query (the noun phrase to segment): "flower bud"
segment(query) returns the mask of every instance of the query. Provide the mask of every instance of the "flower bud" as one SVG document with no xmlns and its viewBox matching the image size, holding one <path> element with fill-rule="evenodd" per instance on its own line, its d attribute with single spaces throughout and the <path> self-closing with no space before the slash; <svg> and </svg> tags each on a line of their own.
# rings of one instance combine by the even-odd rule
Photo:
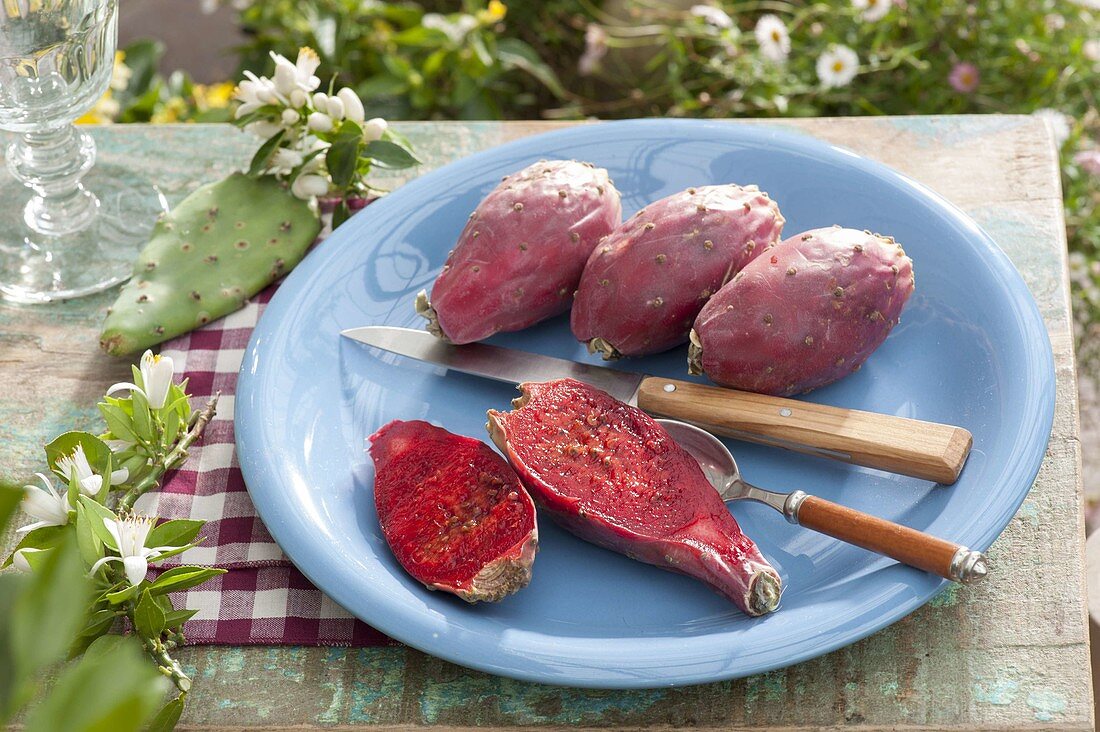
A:
<svg viewBox="0 0 1100 732">
<path fill-rule="evenodd" d="M 327 101 L 328 97 L 326 93 L 318 92 L 312 96 L 313 106 L 320 111 L 325 111 L 327 108 Z"/>
<path fill-rule="evenodd" d="M 359 124 L 363 124 L 365 117 L 365 111 L 362 102 L 354 91 L 349 88 L 345 87 L 339 91 L 337 95 L 344 105 L 346 117 L 350 120 Z"/>
<path fill-rule="evenodd" d="M 296 89 L 290 93 L 289 97 L 290 105 L 295 108 L 300 108 L 306 105 L 309 100 L 309 95 L 304 91 L 300 89 Z"/>
<path fill-rule="evenodd" d="M 312 130 L 320 132 L 327 132 L 333 130 L 333 119 L 326 114 L 319 112 L 314 112 L 309 115 L 308 120 L 308 127 Z"/>
<path fill-rule="evenodd" d="M 283 110 L 281 117 L 283 124 L 290 126 L 296 124 L 300 119 L 300 115 L 296 110 L 287 108 Z"/>
<path fill-rule="evenodd" d="M 328 192 L 329 186 L 328 182 L 323 176 L 308 174 L 302 174 L 296 178 L 291 187 L 292 194 L 303 200 L 308 200 L 313 197 L 317 196 L 321 196 Z"/>
<path fill-rule="evenodd" d="M 12 565 L 18 571 L 24 573 L 32 573 L 32 568 L 28 561 L 27 556 L 31 554 L 42 552 L 47 550 L 34 548 L 25 547 L 16 551 L 11 557 Z"/>
<path fill-rule="evenodd" d="M 344 102 L 336 96 L 329 96 L 326 101 L 326 108 L 329 115 L 335 120 L 340 120 L 344 118 L 345 112 Z"/>
<path fill-rule="evenodd" d="M 364 122 L 363 129 L 364 139 L 369 142 L 380 139 L 388 127 L 388 123 L 383 118 L 373 118 Z"/>
</svg>

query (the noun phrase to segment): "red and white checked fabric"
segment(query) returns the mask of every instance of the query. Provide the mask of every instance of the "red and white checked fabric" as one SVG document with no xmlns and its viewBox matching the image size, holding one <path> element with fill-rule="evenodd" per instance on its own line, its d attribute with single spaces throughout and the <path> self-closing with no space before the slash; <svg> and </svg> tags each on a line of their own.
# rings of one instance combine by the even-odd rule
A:
<svg viewBox="0 0 1100 732">
<path fill-rule="evenodd" d="M 191 644 L 284 644 L 336 646 L 365 646 L 389 643 L 389 638 L 354 618 L 313 586 L 285 557 L 259 518 L 248 494 L 235 453 L 233 421 L 237 377 L 248 339 L 277 284 L 258 294 L 244 309 L 164 344 L 160 354 L 172 357 L 177 373 L 186 376 L 193 409 L 202 409 L 213 392 L 221 391 L 216 413 L 186 461 L 159 490 L 143 496 L 135 506 L 141 512 L 169 519 L 204 519 L 202 544 L 160 564 L 159 571 L 183 564 L 223 567 L 228 572 L 198 587 L 172 596 L 177 607 L 199 610 L 182 629 Z"/>
</svg>

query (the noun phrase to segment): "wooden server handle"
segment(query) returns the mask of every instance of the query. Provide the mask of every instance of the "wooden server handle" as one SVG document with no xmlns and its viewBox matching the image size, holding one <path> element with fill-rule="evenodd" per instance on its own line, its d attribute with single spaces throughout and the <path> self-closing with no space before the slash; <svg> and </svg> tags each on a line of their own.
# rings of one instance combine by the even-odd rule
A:
<svg viewBox="0 0 1100 732">
<path fill-rule="evenodd" d="M 718 434 L 775 446 L 947 484 L 957 480 L 970 451 L 972 440 L 970 432 L 960 427 L 869 412 L 841 408 L 664 378 L 648 377 L 641 382 L 637 398 L 639 408 L 652 414 L 686 421 Z"/>
<path fill-rule="evenodd" d="M 957 544 L 814 496 L 805 495 L 793 510 L 795 523 L 874 552 L 890 557 L 906 564 L 958 582 L 972 582 L 983 578 L 987 572 L 986 560 L 982 554 Z"/>
</svg>

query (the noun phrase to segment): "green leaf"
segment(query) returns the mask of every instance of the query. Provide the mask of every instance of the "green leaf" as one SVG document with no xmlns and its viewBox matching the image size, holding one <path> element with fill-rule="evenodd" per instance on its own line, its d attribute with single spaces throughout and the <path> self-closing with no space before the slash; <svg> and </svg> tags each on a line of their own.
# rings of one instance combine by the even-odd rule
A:
<svg viewBox="0 0 1100 732">
<path fill-rule="evenodd" d="M 257 150 L 251 161 L 247 175 L 252 177 L 256 177 L 266 168 L 271 157 L 282 141 L 286 134 L 286 130 L 281 130 L 263 143 Z"/>
<path fill-rule="evenodd" d="M 78 501 L 76 512 L 75 531 L 81 559 L 86 567 L 90 567 L 104 555 L 104 544 L 92 527 L 92 521 L 101 521 L 98 513 L 90 515 L 84 503 Z"/>
<path fill-rule="evenodd" d="M 198 610 L 177 610 L 165 614 L 165 628 L 172 630 L 177 629 L 185 622 L 198 613 Z"/>
<path fill-rule="evenodd" d="M 92 613 L 84 627 L 79 634 L 81 636 L 90 636 L 97 637 L 101 635 L 111 628 L 118 616 L 114 610 L 104 609 Z"/>
<path fill-rule="evenodd" d="M 145 388 L 143 376 L 138 365 L 132 364 L 131 368 L 133 380 L 133 384 L 143 390 Z"/>
<path fill-rule="evenodd" d="M 544 63 L 535 50 L 526 43 L 518 39 L 512 38 L 500 39 L 497 45 L 497 56 L 505 68 L 515 68 L 523 71 L 531 76 L 541 83 L 557 98 L 565 98 L 567 94 L 556 74 L 551 67 Z"/>
<path fill-rule="evenodd" d="M 15 551 L 25 548 L 38 549 L 48 549 L 54 547 L 62 540 L 64 533 L 70 529 L 66 526 L 46 526 L 26 533 L 14 547 L 0 568 L 10 567 Z"/>
<path fill-rule="evenodd" d="M 331 225 L 333 230 L 337 228 L 347 220 L 350 216 L 350 212 L 346 200 L 341 200 L 334 210 L 333 212 Z"/>
<path fill-rule="evenodd" d="M 145 396 L 140 392 L 135 391 L 132 395 L 132 423 L 135 434 L 146 442 L 152 443 L 154 435 L 152 419 L 149 405 Z"/>
<path fill-rule="evenodd" d="M 188 565 L 170 569 L 161 574 L 150 586 L 149 592 L 156 594 L 162 594 L 190 588 L 201 584 L 214 577 L 225 573 L 226 569 L 201 567 Z"/>
<path fill-rule="evenodd" d="M 171 546 L 176 547 L 191 543 L 206 522 L 198 520 L 181 519 L 183 520 L 169 520 L 158 525 L 151 530 L 144 544 L 148 547 Z"/>
<path fill-rule="evenodd" d="M 140 644 L 134 637 L 104 636 L 96 641 L 81 660 L 65 669 L 53 684 L 48 695 L 28 714 L 24 728 L 27 732 L 137 732 L 151 720 L 160 706 L 166 683 L 142 652 Z M 96 646 L 103 641 L 101 649 Z"/>
<path fill-rule="evenodd" d="M 15 660 L 11 652 L 12 646 L 11 636 L 13 608 L 17 599 L 30 581 L 29 577 L 13 573 L 0 574 L 0 726 L 18 710 L 33 695 L 33 678 L 19 675 L 15 666 Z"/>
<path fill-rule="evenodd" d="M 23 488 L 14 485 L 0 484 L 0 531 L 2 531 L 8 524 L 17 511 L 24 494 Z"/>
<path fill-rule="evenodd" d="M 179 434 L 181 425 L 181 419 L 179 413 L 173 410 L 169 412 L 164 424 L 164 439 L 165 445 L 174 445 Z"/>
<path fill-rule="evenodd" d="M 105 421 L 110 432 L 115 438 L 129 442 L 136 442 L 136 438 L 131 417 L 119 407 L 105 402 L 97 405 Z"/>
<path fill-rule="evenodd" d="M 106 593 L 103 597 L 109 602 L 114 605 L 119 605 L 131 599 L 139 591 L 139 586 L 135 585 L 131 585 L 114 592 Z"/>
<path fill-rule="evenodd" d="M 335 186 L 342 190 L 347 188 L 351 183 L 355 174 L 362 140 L 362 129 L 352 121 L 345 121 L 334 138 L 326 154 L 326 167 Z"/>
<path fill-rule="evenodd" d="M 181 694 L 167 703 L 156 716 L 147 728 L 147 732 L 172 732 L 180 718 L 184 707 L 185 699 L 184 695 Z"/>
<path fill-rule="evenodd" d="M 367 144 L 361 155 L 372 159 L 382 166 L 394 169 L 407 168 L 421 163 L 410 151 L 395 143 L 385 140 L 375 140 Z"/>
<path fill-rule="evenodd" d="M 23 589 L 13 603 L 10 621 L 10 650 L 17 679 L 33 677 L 45 667 L 65 657 L 72 640 L 86 622 L 92 591 L 79 558 L 75 539 L 68 533 L 46 556 L 43 562 L 35 567 Z"/>
<path fill-rule="evenodd" d="M 58 436 L 44 447 L 49 468 L 67 482 L 71 476 L 59 474 L 57 467 L 57 460 L 62 457 L 72 455 L 78 446 L 82 446 L 90 465 L 97 473 L 101 473 L 105 467 L 107 457 L 110 453 L 109 447 L 97 437 L 87 432 L 79 431 L 70 431 Z"/>
<path fill-rule="evenodd" d="M 88 523 L 91 529 L 104 544 L 117 552 L 119 547 L 104 523 L 105 520 L 117 522 L 118 518 L 113 512 L 93 499 L 86 496 L 79 496 L 78 501 L 79 505 L 83 506 L 87 512 Z"/>
<path fill-rule="evenodd" d="M 157 555 L 155 559 L 150 560 L 151 564 L 159 563 L 165 559 L 181 554 L 197 545 L 199 543 L 197 542 L 180 546 L 172 550 L 165 551 Z"/>
<path fill-rule="evenodd" d="M 164 630 L 165 624 L 165 613 L 152 597 L 149 590 L 142 593 L 133 615 L 135 628 L 142 637 L 153 639 L 158 638 Z"/>
<path fill-rule="evenodd" d="M 357 87 L 357 91 L 360 97 L 366 101 L 380 97 L 395 97 L 405 94 L 409 87 L 407 79 L 390 74 L 379 74 L 368 79 Z"/>
</svg>

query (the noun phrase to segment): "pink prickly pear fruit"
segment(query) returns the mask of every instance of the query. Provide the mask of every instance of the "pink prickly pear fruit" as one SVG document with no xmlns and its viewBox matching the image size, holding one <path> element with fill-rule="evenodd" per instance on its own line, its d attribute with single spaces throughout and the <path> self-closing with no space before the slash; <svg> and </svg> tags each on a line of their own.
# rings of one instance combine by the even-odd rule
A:
<svg viewBox="0 0 1100 732">
<path fill-rule="evenodd" d="M 746 537 L 695 459 L 647 414 L 577 380 L 563 379 L 544 383 L 521 384 L 522 396 L 513 402 L 513 412 L 489 411 L 488 431 L 545 512 L 567 530 L 592 543 L 649 564 L 699 579 L 750 615 L 761 615 L 777 608 L 783 582 L 750 538 Z"/>
<path fill-rule="evenodd" d="M 649 205 L 618 227 L 590 256 L 583 273 L 572 310 L 571 327 L 576 338 L 607 359 L 660 352 L 687 341 L 693 321 L 707 300 L 743 267 L 780 240 L 784 220 L 776 203 L 756 187 L 728 184 L 687 189 Z"/>
<path fill-rule="evenodd" d="M 428 320 L 428 331 L 457 345 L 477 341 L 499 332 L 520 330 L 569 309 L 584 266 L 596 243 L 621 222 L 621 199 L 606 170 L 585 162 L 557 160 L 539 162 L 507 177 L 476 207 L 433 285 L 430 300 L 424 290 L 416 296 L 416 311 Z"/>
<path fill-rule="evenodd" d="M 859 369 L 899 321 L 901 312 L 915 286 L 912 261 L 892 238 L 846 228 L 835 227 L 812 230 L 788 239 L 746 267 L 705 305 L 695 322 L 689 352 L 689 372 L 706 374 L 718 384 L 748 391 L 785 396 L 798 394 L 823 386 Z"/>
<path fill-rule="evenodd" d="M 371 436 L 369 452 L 376 466 L 375 502 L 383 535 L 395 556 L 408 573 L 430 589 L 450 592 L 469 602 L 497 601 L 529 584 L 538 542 L 534 503 L 513 470 L 498 454 L 481 441 L 454 434 L 423 421 L 392 421 Z"/>
</svg>

